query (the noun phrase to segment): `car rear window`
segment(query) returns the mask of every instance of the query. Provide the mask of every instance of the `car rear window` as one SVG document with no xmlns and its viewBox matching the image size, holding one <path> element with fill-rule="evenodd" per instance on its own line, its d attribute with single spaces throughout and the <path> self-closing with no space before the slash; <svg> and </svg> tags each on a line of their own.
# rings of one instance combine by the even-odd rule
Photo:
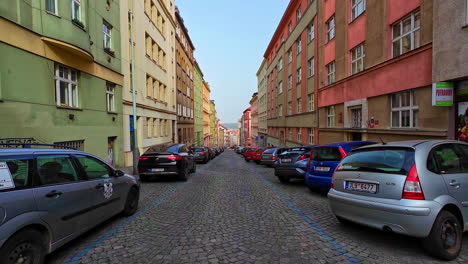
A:
<svg viewBox="0 0 468 264">
<path fill-rule="evenodd" d="M 306 152 L 310 151 L 310 148 L 296 147 L 298 148 L 294 148 L 288 149 L 280 154 L 288 154 L 292 153 L 301 154 L 304 152 Z"/>
<path fill-rule="evenodd" d="M 263 152 L 264 150 L 264 148 L 260 148 L 255 151 L 257 152 Z"/>
<path fill-rule="evenodd" d="M 166 150 L 167 152 L 178 153 L 179 151 L 179 147 L 180 149 L 179 145 L 174 145 L 170 147 Z"/>
<path fill-rule="evenodd" d="M 0 191 L 16 190 L 21 189 L 27 188 L 31 186 L 30 178 L 30 174 L 32 170 L 32 157 L 28 156 L 0 156 L 1 171 L 0 172 Z M 12 178 L 13 182 L 10 182 Z M 9 178 L 11 174 L 11 179 Z"/>
<path fill-rule="evenodd" d="M 268 149 L 263 152 L 266 154 L 270 154 L 274 153 L 276 149 Z"/>
<path fill-rule="evenodd" d="M 193 150 L 196 152 L 203 152 L 206 150 L 203 148 L 194 148 Z"/>
<path fill-rule="evenodd" d="M 312 149 L 312 160 L 317 161 L 340 161 L 342 158 L 341 154 L 338 148 L 336 147 L 321 147 L 317 148 Z"/>
<path fill-rule="evenodd" d="M 414 164 L 414 150 L 407 148 L 374 148 L 370 149 L 360 150 L 353 152 L 342 160 L 340 164 L 340 170 L 357 171 L 362 171 L 379 172 L 406 175 Z"/>
</svg>

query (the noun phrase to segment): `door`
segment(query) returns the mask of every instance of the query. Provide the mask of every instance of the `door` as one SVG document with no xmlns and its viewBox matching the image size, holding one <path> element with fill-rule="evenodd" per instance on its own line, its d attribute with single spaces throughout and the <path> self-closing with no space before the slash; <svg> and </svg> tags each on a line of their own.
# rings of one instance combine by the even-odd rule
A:
<svg viewBox="0 0 468 264">
<path fill-rule="evenodd" d="M 79 230 L 78 228 L 83 219 L 83 216 L 90 205 L 90 200 L 87 194 L 87 186 L 86 182 L 79 178 L 76 166 L 69 155 L 40 155 L 36 157 L 36 166 L 37 174 L 35 178 L 33 192 L 37 205 L 38 211 L 42 212 L 41 217 L 52 229 L 53 233 L 53 241 L 56 242 L 66 238 Z"/>
<path fill-rule="evenodd" d="M 451 195 L 461 203 L 464 207 L 468 207 L 468 146 L 461 144 L 443 144 L 433 148 L 429 157 L 428 165 L 428 169 L 434 172 L 442 175 L 444 180 Z"/>
<path fill-rule="evenodd" d="M 85 155 L 76 155 L 75 157 L 77 160 L 84 178 L 87 180 L 88 194 L 92 202 L 82 226 L 84 227 L 91 227 L 109 218 L 122 210 L 124 201 L 125 184 L 122 178 L 114 177 L 114 170 L 102 161 L 93 157 Z"/>
</svg>

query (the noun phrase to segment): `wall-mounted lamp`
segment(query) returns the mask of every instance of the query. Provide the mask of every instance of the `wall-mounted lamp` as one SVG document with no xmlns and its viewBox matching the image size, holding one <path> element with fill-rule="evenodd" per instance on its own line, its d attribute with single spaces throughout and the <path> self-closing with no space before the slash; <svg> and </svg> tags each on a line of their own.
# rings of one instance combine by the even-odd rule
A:
<svg viewBox="0 0 468 264">
<path fill-rule="evenodd" d="M 75 119 L 75 115 L 73 114 L 69 114 L 69 118 L 70 120 L 74 120 Z"/>
</svg>

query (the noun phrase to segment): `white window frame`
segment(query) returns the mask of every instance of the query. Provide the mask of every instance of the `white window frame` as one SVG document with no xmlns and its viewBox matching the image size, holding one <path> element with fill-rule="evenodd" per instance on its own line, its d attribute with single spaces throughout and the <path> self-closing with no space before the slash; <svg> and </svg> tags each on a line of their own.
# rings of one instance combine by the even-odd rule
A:
<svg viewBox="0 0 468 264">
<path fill-rule="evenodd" d="M 55 75 L 56 97 L 57 106 L 63 106 L 68 107 L 79 108 L 78 77 L 79 72 L 71 68 L 64 66 L 60 64 L 56 64 Z M 67 101 L 69 102 L 62 104 L 60 101 L 61 98 L 60 83 L 63 82 L 67 84 L 67 91 L 68 95 Z M 60 77 L 60 72 L 61 68 L 64 73 L 66 72 L 68 76 L 67 78 L 63 77 Z M 76 74 L 75 75 L 75 81 L 72 77 L 72 73 Z"/>
<path fill-rule="evenodd" d="M 327 34 L 327 41 L 330 41 L 335 38 L 335 15 L 334 15 L 326 22 Z"/>
<path fill-rule="evenodd" d="M 351 21 L 352 21 L 359 17 L 366 9 L 366 0 L 351 0 L 351 7 L 352 5 L 351 12 Z M 358 10 L 360 4 L 362 4 L 362 10 Z M 358 12 L 360 13 L 357 13 Z"/>
<path fill-rule="evenodd" d="M 283 68 L 283 59 L 282 56 L 279 60 L 278 65 L 278 71 L 281 71 Z"/>
<path fill-rule="evenodd" d="M 115 105 L 115 89 L 116 85 L 112 83 L 107 82 L 106 85 L 106 93 L 107 111 L 110 112 L 116 112 Z"/>
<path fill-rule="evenodd" d="M 297 22 L 299 22 L 302 17 L 302 13 L 301 6 L 299 6 L 296 12 Z"/>
<path fill-rule="evenodd" d="M 289 35 L 292 31 L 292 23 L 289 23 L 288 28 Z"/>
<path fill-rule="evenodd" d="M 391 104 L 390 118 L 391 128 L 403 128 L 410 129 L 418 127 L 418 117 L 419 107 L 415 103 L 416 93 L 415 89 L 407 91 L 396 93 L 390 95 L 390 106 Z M 409 111 L 410 121 L 410 126 L 402 126 L 402 112 Z M 409 100 L 410 104 L 407 106 L 402 106 L 402 100 L 403 96 L 401 95 L 408 93 L 410 97 Z M 399 112 L 399 116 L 398 127 L 393 122 L 393 112 Z M 398 96 L 398 106 L 393 106 L 393 96 Z"/>
<path fill-rule="evenodd" d="M 308 128 L 308 144 L 312 145 L 313 143 L 314 145 L 314 135 L 313 130 L 312 128 Z"/>
<path fill-rule="evenodd" d="M 104 49 L 107 49 L 112 50 L 112 27 L 110 24 L 105 21 L 103 23 L 103 45 Z M 107 46 L 107 40 L 106 42 L 107 38 L 109 43 Z"/>
<path fill-rule="evenodd" d="M 292 102 L 288 102 L 287 108 L 288 107 L 287 111 L 287 115 L 292 115 Z"/>
<path fill-rule="evenodd" d="M 296 42 L 297 45 L 296 50 L 296 55 L 299 55 L 302 51 L 302 41 L 300 37 Z"/>
<path fill-rule="evenodd" d="M 296 83 L 300 83 L 302 80 L 302 68 L 298 68 L 296 72 Z"/>
<path fill-rule="evenodd" d="M 308 32 L 308 41 L 309 43 L 313 40 L 315 39 L 315 28 L 313 23 L 309 25 Z"/>
<path fill-rule="evenodd" d="M 297 128 L 298 132 L 297 130 L 297 142 L 302 142 L 302 129 L 301 128 Z"/>
<path fill-rule="evenodd" d="M 292 50 L 291 48 L 288 52 L 288 64 L 292 63 Z"/>
<path fill-rule="evenodd" d="M 47 12 L 53 14 L 58 15 L 58 0 L 46 0 L 46 6 L 45 4 L 46 10 Z M 52 11 L 47 9 L 48 5 L 47 3 L 49 2 L 49 1 L 53 3 L 54 4 L 53 8 L 54 6 L 54 10 Z"/>
<path fill-rule="evenodd" d="M 298 98 L 296 101 L 296 112 L 298 113 L 302 113 L 302 103 L 301 98 Z"/>
<path fill-rule="evenodd" d="M 315 61 L 314 57 L 313 57 L 309 59 L 308 64 L 308 76 L 309 78 L 315 75 L 315 64 L 314 66 Z"/>
<path fill-rule="evenodd" d="M 75 19 L 81 22 L 82 22 L 82 15 L 81 8 L 82 8 L 81 4 L 81 0 L 71 0 L 72 17 L 72 20 Z M 75 17 L 76 10 L 74 9 L 76 8 L 75 4 L 78 5 L 78 16 L 80 17 Z"/>
<path fill-rule="evenodd" d="M 421 30 L 421 13 L 419 9 L 417 9 L 409 15 L 401 19 L 392 25 L 391 29 L 392 35 L 392 42 L 391 46 L 392 52 L 392 58 L 394 58 L 402 55 L 415 49 L 420 47 L 421 43 L 421 35 L 419 35 L 419 46 L 415 46 L 415 33 Z M 409 35 L 410 35 L 410 48 L 407 52 L 403 53 L 403 38 L 404 38 Z M 410 20 L 411 18 L 411 29 L 407 32 L 403 34 L 403 22 L 409 18 Z M 394 36 L 394 27 L 398 25 L 400 28 L 400 35 L 397 37 Z M 399 44 L 400 54 L 395 54 L 394 45 L 395 42 L 399 42 Z M 415 18 L 418 14 L 419 16 L 419 25 L 417 28 L 415 25 Z"/>
<path fill-rule="evenodd" d="M 281 117 L 283 116 L 283 106 L 281 103 L 278 107 L 278 116 Z"/>
<path fill-rule="evenodd" d="M 314 111 L 314 94 L 309 94 L 307 100 L 308 98 L 308 103 L 307 107 L 309 112 L 312 111 Z"/>
<path fill-rule="evenodd" d="M 351 75 L 364 71 L 364 61 L 365 55 L 364 46 L 362 43 L 351 50 Z M 357 53 L 358 54 L 359 48 L 361 51 L 361 55 L 358 57 Z M 359 70 L 358 65 L 359 65 L 358 62 L 360 62 L 361 67 Z"/>
<path fill-rule="evenodd" d="M 280 81 L 278 84 L 278 94 L 284 93 L 283 92 L 283 81 Z"/>
<path fill-rule="evenodd" d="M 332 63 L 327 64 L 327 83 L 328 85 L 332 84 L 336 81 L 335 78 L 335 61 L 330 62 Z"/>
<path fill-rule="evenodd" d="M 330 106 L 328 107 L 327 108 L 327 127 L 330 128 L 334 128 L 335 126 L 336 119 L 335 118 L 335 106 Z"/>
</svg>

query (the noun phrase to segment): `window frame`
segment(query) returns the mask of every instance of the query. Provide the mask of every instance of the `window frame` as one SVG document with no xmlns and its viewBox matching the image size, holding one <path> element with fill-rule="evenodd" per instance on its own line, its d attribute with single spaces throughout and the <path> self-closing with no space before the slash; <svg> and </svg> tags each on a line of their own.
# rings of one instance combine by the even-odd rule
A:
<svg viewBox="0 0 468 264">
<path fill-rule="evenodd" d="M 392 59 L 405 54 L 411 51 L 420 47 L 421 45 L 421 37 L 419 34 L 419 46 L 415 48 L 415 33 L 419 31 L 421 34 L 421 12 L 419 8 L 416 9 L 409 14 L 391 25 L 391 33 L 392 35 L 391 48 Z M 410 49 L 406 52 L 403 53 L 403 39 L 410 34 Z M 407 33 L 403 33 L 403 22 L 409 18 L 411 19 L 411 24 L 410 29 Z M 394 45 L 395 42 L 399 42 L 400 54 L 397 55 L 395 54 Z M 395 38 L 394 31 L 394 27 L 399 24 L 400 31 L 399 36 Z M 417 29 L 415 26 L 415 18 L 418 14 L 420 23 Z"/>
<path fill-rule="evenodd" d="M 351 71 L 351 75 L 352 75 L 356 74 L 365 70 L 364 63 L 365 54 L 364 45 L 363 43 L 362 43 L 351 49 L 350 53 L 351 57 L 351 65 L 350 69 Z M 358 49 L 361 49 L 361 56 L 359 57 L 357 57 L 358 52 Z M 358 69 L 358 62 L 361 61 L 361 69 Z M 352 67 L 355 66 L 355 68 Z M 356 71 L 353 70 L 356 69 Z"/>
<path fill-rule="evenodd" d="M 351 21 L 353 21 L 363 14 L 366 10 L 366 0 L 351 0 Z M 361 2 L 363 7 L 362 10 L 358 15 L 357 13 L 355 16 L 355 11 L 354 13 L 355 7 L 356 9 Z"/>
<path fill-rule="evenodd" d="M 327 69 L 327 84 L 330 85 L 336 82 L 335 75 L 335 61 L 333 61 L 326 65 Z M 333 71 L 330 70 L 333 69 Z"/>
<path fill-rule="evenodd" d="M 45 7 L 46 12 L 49 12 L 47 13 L 52 14 L 58 16 L 58 0 L 46 0 Z M 54 11 L 49 10 L 48 7 L 51 7 L 48 5 L 49 1 L 53 2 L 54 6 Z"/>
<path fill-rule="evenodd" d="M 302 142 L 302 128 L 297 128 L 297 133 L 296 137 L 298 138 L 296 138 L 297 142 L 303 143 Z"/>
<path fill-rule="evenodd" d="M 313 23 L 311 23 L 308 27 L 308 43 L 312 42 L 315 38 L 315 27 Z"/>
<path fill-rule="evenodd" d="M 55 77 L 54 75 L 56 90 L 56 105 L 60 107 L 80 108 L 78 78 L 79 80 L 79 71 L 75 70 L 71 68 L 58 63 L 56 63 L 55 66 Z M 60 102 L 61 98 L 60 83 L 63 82 L 67 84 L 68 96 L 68 104 L 63 104 Z M 60 68 L 62 68 L 64 72 L 67 71 L 68 78 L 60 77 Z M 76 98 L 76 104 L 73 104 L 73 93 Z M 71 79 L 74 72 L 76 80 Z M 73 90 L 73 85 L 75 86 L 75 90 Z"/>
<path fill-rule="evenodd" d="M 308 128 L 308 144 L 312 145 L 313 143 L 314 145 L 314 135 L 313 130 L 312 128 Z"/>
<path fill-rule="evenodd" d="M 315 111 L 314 104 L 314 94 L 312 93 L 307 95 L 307 108 L 308 112 L 310 112 Z"/>
<path fill-rule="evenodd" d="M 6 189 L 2 189 L 1 188 L 0 193 L 9 192 L 19 191 L 33 188 L 36 180 L 35 177 L 35 157 L 32 155 L 22 155 L 20 154 L 16 155 L 0 155 L 0 160 L 1 158 L 2 162 L 6 162 L 9 160 L 27 160 L 28 164 L 28 171 L 26 177 L 26 185 L 20 188 L 16 185 L 16 183 L 14 188 Z M 11 174 L 13 181 L 14 180 L 13 175 L 12 176 Z"/>
<path fill-rule="evenodd" d="M 77 166 L 79 169 L 80 176 L 83 180 L 88 181 L 93 181 L 106 179 L 110 179 L 114 177 L 115 171 L 111 166 L 104 161 L 96 157 L 88 155 L 82 154 L 75 154 L 71 156 L 75 161 Z M 103 166 L 107 168 L 109 172 L 108 175 L 110 177 L 104 178 L 97 178 L 89 179 L 84 167 L 83 166 L 79 160 L 80 157 L 82 157 L 90 159 L 95 161 L 98 163 L 102 163 Z"/>
<path fill-rule="evenodd" d="M 283 93 L 283 81 L 280 81 L 278 84 L 278 85 L 277 92 L 278 90 L 278 95 Z"/>
<path fill-rule="evenodd" d="M 311 57 L 308 61 L 308 78 L 310 78 L 314 76 L 315 74 L 315 57 Z"/>
<path fill-rule="evenodd" d="M 416 97 L 416 89 L 411 89 L 413 90 L 409 90 L 390 94 L 390 127 L 392 128 L 405 129 L 413 129 L 418 128 L 419 123 L 417 119 L 417 117 L 415 121 L 415 112 L 419 112 L 419 106 L 414 104 L 414 101 Z M 409 111 L 410 113 L 410 125 L 409 127 L 403 126 L 402 125 L 402 112 L 404 112 L 405 111 Z M 407 93 L 411 94 L 409 100 L 411 105 L 407 106 L 402 106 L 402 98 L 404 98 L 400 95 Z M 399 126 L 394 126 L 393 121 L 393 113 L 395 112 L 399 112 Z M 399 103 L 399 107 L 394 107 L 393 104 L 393 96 L 398 96 Z"/>
<path fill-rule="evenodd" d="M 302 52 L 302 42 L 301 37 L 299 37 L 296 42 L 296 56 L 300 55 Z"/>
<path fill-rule="evenodd" d="M 335 106 L 328 106 L 326 110 L 327 118 L 327 128 L 334 128 L 336 125 L 336 113 Z"/>
<path fill-rule="evenodd" d="M 278 71 L 281 71 L 283 68 L 283 57 L 280 57 L 279 61 L 278 59 Z"/>
<path fill-rule="evenodd" d="M 288 54 L 288 64 L 291 64 L 292 62 L 293 55 L 292 54 L 292 49 L 289 49 Z"/>
<path fill-rule="evenodd" d="M 71 0 L 72 19 L 72 20 L 76 20 L 82 23 L 82 11 L 81 0 Z M 79 18 L 75 17 L 76 10 L 74 9 L 76 8 L 75 4 L 77 4 L 79 8 L 78 9 L 78 14 Z"/>
<path fill-rule="evenodd" d="M 116 85 L 112 83 L 108 82 L 106 82 L 106 97 L 107 107 L 107 111 L 111 113 L 115 113 L 116 112 L 115 105 L 115 91 Z"/>
<path fill-rule="evenodd" d="M 293 81 L 292 74 L 288 76 L 288 90 L 292 89 L 292 88 Z"/>
<path fill-rule="evenodd" d="M 80 166 L 75 159 L 73 155 L 60 153 L 50 153 L 46 154 L 36 154 L 34 155 L 33 180 L 33 188 L 38 188 L 54 186 L 62 185 L 73 184 L 85 181 L 85 180 L 79 166 Z M 72 166 L 76 173 L 77 177 L 77 179 L 73 181 L 65 182 L 61 183 L 43 184 L 39 184 L 41 183 L 40 178 L 38 167 L 39 165 L 38 160 L 42 157 L 50 157 L 48 156 L 57 157 L 61 157 L 61 156 L 65 157 L 69 159 Z"/>
<path fill-rule="evenodd" d="M 296 17 L 298 23 L 301 19 L 302 17 L 302 10 L 300 5 L 296 11 Z"/>
<path fill-rule="evenodd" d="M 105 50 L 107 49 L 111 51 L 112 51 L 113 42 L 112 41 L 112 31 L 113 27 L 108 22 L 104 20 L 103 23 L 103 31 L 102 29 L 103 37 L 103 47 Z M 107 43 L 106 40 L 108 40 L 109 45 L 105 44 Z M 105 30 L 106 28 L 107 32 Z"/>
<path fill-rule="evenodd" d="M 328 42 L 334 39 L 336 35 L 335 29 L 336 25 L 335 19 L 335 15 L 334 13 L 326 23 L 327 41 Z M 333 22 L 333 24 L 330 23 Z M 332 37 L 331 35 L 332 33 Z"/>
<path fill-rule="evenodd" d="M 302 103 L 301 98 L 297 98 L 299 99 L 296 99 L 296 113 L 302 113 Z"/>
<path fill-rule="evenodd" d="M 298 84 L 302 82 L 302 69 L 300 66 L 296 71 L 296 84 Z"/>
</svg>

